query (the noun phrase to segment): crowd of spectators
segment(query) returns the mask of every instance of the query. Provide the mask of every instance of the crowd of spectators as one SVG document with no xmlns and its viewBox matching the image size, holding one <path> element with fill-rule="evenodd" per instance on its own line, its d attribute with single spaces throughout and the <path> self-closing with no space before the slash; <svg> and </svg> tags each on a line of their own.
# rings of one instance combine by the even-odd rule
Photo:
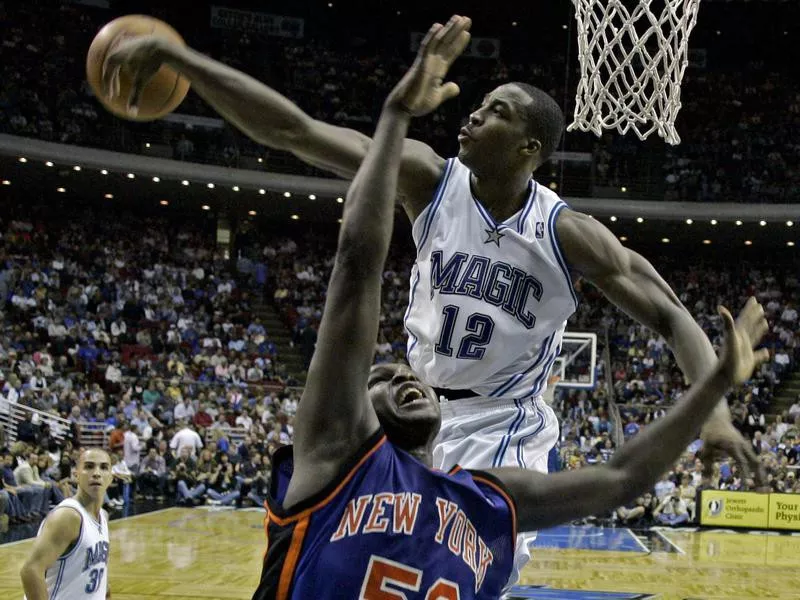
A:
<svg viewBox="0 0 800 600">
<path fill-rule="evenodd" d="M 608 133 L 599 140 L 586 133 L 570 133 L 567 137 L 567 150 L 593 152 L 595 185 L 632 188 L 670 200 L 699 201 L 796 202 L 800 196 L 800 146 L 792 135 L 800 120 L 800 85 L 791 73 L 773 73 L 764 62 L 756 59 L 734 71 L 689 68 L 683 81 L 682 108 L 677 124 L 684 143 L 673 148 L 639 142 L 633 137 Z M 250 168 L 240 157 L 260 157 L 262 166 L 274 171 L 319 175 L 323 173 L 282 152 L 273 152 L 258 146 L 227 124 L 220 129 L 165 121 L 135 125 L 112 117 L 100 107 L 85 80 L 82 52 L 73 49 L 87 48 L 95 32 L 110 18 L 107 11 L 62 3 L 56 10 L 37 2 L 18 7 L 2 21 L 3 42 L 0 46 L 0 73 L 4 77 L 0 98 L 0 131 L 58 142 L 145 153 L 145 141 L 162 146 L 170 158 Z M 189 24 L 184 33 L 199 50 L 254 75 L 289 96 L 313 117 L 370 133 L 386 93 L 406 68 L 411 53 L 392 39 L 386 47 L 368 52 L 340 46 L 323 37 L 297 40 L 206 28 L 195 31 Z M 463 91 L 460 98 L 426 119 L 415 120 L 410 134 L 427 142 L 442 155 L 454 154 L 456 134 L 467 114 L 490 86 L 513 80 L 530 81 L 552 94 L 571 113 L 575 93 L 564 85 L 566 58 L 556 51 L 547 61 L 514 61 L 506 55 L 496 59 L 469 59 L 457 64 L 453 75 Z M 178 112 L 198 116 L 217 116 L 196 95 L 190 94 Z M 632 186 L 635 180 L 650 180 L 648 185 Z"/>
<path fill-rule="evenodd" d="M 721 345 L 723 332 L 721 319 L 716 312 L 716 306 L 741 307 L 749 295 L 755 294 L 764 306 L 770 325 L 764 344 L 770 351 L 770 360 L 760 367 L 749 382 L 728 396 L 734 424 L 751 443 L 765 469 L 769 486 L 774 492 L 800 493 L 800 397 L 788 410 L 778 411 L 774 422 L 768 422 L 766 415 L 774 412 L 773 395 L 776 388 L 800 363 L 800 329 L 796 307 L 800 294 L 796 270 L 742 264 L 721 269 L 719 265 L 685 267 L 666 263 L 659 267 L 718 350 Z M 562 468 L 573 469 L 606 462 L 612 457 L 617 446 L 662 415 L 689 388 L 664 340 L 605 303 L 595 289 L 583 286 L 584 299 L 572 323 L 573 329 L 597 331 L 602 341 L 608 332 L 611 367 L 607 370 L 601 345 L 597 372 L 598 386 L 591 392 L 581 391 L 555 392 L 555 406 L 561 419 L 560 461 Z M 743 478 L 736 465 L 726 462 L 717 463 L 711 477 L 704 477 L 699 459 L 700 443 L 695 441 L 652 491 L 607 518 L 628 523 L 677 524 L 696 521 L 695 496 L 703 489 L 755 490 L 753 478 Z M 615 439 L 615 410 L 608 401 L 609 386 L 613 392 L 623 439 Z"/>
<path fill-rule="evenodd" d="M 33 410 L 31 418 L 18 421 L 14 447 L 0 438 L 4 464 L 0 509 L 17 522 L 33 519 L 75 488 L 72 472 L 80 445 L 94 435 L 113 452 L 116 486 L 109 492 L 108 507 L 116 510 L 138 499 L 192 504 L 261 505 L 268 480 L 270 458 L 277 447 L 290 443 L 299 391 L 280 363 L 269 333 L 251 311 L 254 298 L 268 298 L 283 316 L 306 360 L 312 354 L 331 269 L 335 235 L 274 238 L 259 246 L 258 253 L 234 266 L 215 257 L 212 232 L 187 219 L 177 223 L 119 211 L 102 219 L 71 207 L 68 214 L 53 206 L 42 212 L 36 207 L 15 208 L 3 218 L 0 251 L 0 293 L 4 299 L 0 343 L 0 422 L 20 406 Z M 757 293 L 772 323 L 765 341 L 772 355 L 747 385 L 728 397 L 735 423 L 750 440 L 765 465 L 774 491 L 800 492 L 796 479 L 800 448 L 800 400 L 774 422 L 767 422 L 775 389 L 800 361 L 800 331 L 796 307 L 800 296 L 797 274 L 789 268 L 671 262 L 664 257 L 659 267 L 717 348 L 721 342 L 721 325 L 715 306 L 740 307 L 748 295 Z M 597 386 L 591 391 L 556 391 L 553 401 L 562 421 L 561 468 L 571 469 L 608 461 L 620 441 L 608 397 L 612 390 L 626 439 L 664 414 L 688 387 L 663 341 L 609 305 L 592 286 L 580 286 L 582 301 L 568 328 L 600 333 Z M 727 462 L 720 463 L 712 478 L 701 478 L 695 443 L 652 492 L 612 516 L 629 524 L 644 516 L 662 522 L 683 522 L 683 501 L 688 520 L 696 517 L 689 491 L 705 486 L 748 490 L 754 485 Z M 397 241 L 384 271 L 384 307 L 375 361 L 403 360 L 405 349 L 403 322 L 413 250 L 408 242 Z M 259 263 L 270 274 L 268 287 L 263 278 L 250 277 Z M 609 363 L 603 347 L 607 334 Z"/>
</svg>

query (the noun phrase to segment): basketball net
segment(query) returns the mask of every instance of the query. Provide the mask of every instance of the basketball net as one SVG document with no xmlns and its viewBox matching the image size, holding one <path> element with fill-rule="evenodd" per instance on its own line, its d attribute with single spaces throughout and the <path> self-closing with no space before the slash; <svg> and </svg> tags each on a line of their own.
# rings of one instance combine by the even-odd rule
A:
<svg viewBox="0 0 800 600">
<path fill-rule="evenodd" d="M 568 130 L 592 131 L 599 137 L 604 129 L 615 129 L 623 134 L 632 129 L 642 141 L 655 132 L 669 144 L 675 145 L 681 142 L 674 125 L 680 106 L 680 86 L 688 61 L 688 39 L 696 22 L 699 0 L 572 0 L 576 10 L 579 62 L 581 77 L 577 91 L 574 119 Z"/>
</svg>

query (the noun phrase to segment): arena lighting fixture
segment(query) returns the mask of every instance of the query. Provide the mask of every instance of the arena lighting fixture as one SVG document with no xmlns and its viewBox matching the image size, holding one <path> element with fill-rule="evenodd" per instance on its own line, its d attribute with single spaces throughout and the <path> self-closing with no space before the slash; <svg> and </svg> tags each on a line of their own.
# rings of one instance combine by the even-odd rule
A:
<svg viewBox="0 0 800 600">
<path fill-rule="evenodd" d="M 311 200 L 316 200 L 316 195 L 312 194 L 311 194 L 307 197 Z"/>
<path fill-rule="evenodd" d="M 711 240 L 705 239 L 703 241 L 704 246 L 705 245 L 709 245 L 711 244 Z"/>
<path fill-rule="evenodd" d="M 215 188 L 215 184 L 213 183 L 208 183 L 207 186 L 209 189 L 213 189 Z"/>
<path fill-rule="evenodd" d="M 263 189 L 259 189 L 259 194 L 261 195 L 265 195 L 266 193 L 265 189 L 261 188 Z"/>
<path fill-rule="evenodd" d="M 342 222 L 342 218 L 338 218 L 337 221 L 340 225 Z"/>
<path fill-rule="evenodd" d="M 564 24 L 563 23 L 562 28 L 563 30 L 567 30 L 568 29 L 568 25 Z"/>
<path fill-rule="evenodd" d="M 113 194 L 109 193 L 107 193 L 103 196 L 107 199 L 113 199 Z"/>
<path fill-rule="evenodd" d="M 791 241 L 788 241 L 787 244 L 787 246 L 791 247 L 795 246 L 795 242 Z"/>
<path fill-rule="evenodd" d="M 688 219 L 686 219 L 686 224 L 689 225 L 693 224 L 693 220 L 690 218 Z"/>
<path fill-rule="evenodd" d="M 257 214 L 255 210 L 251 210 L 247 213 L 251 216 L 256 216 L 256 214 Z"/>
<path fill-rule="evenodd" d="M 620 241 L 624 242 L 627 241 L 628 238 L 625 236 L 621 236 L 619 237 Z"/>
<path fill-rule="evenodd" d="M 661 239 L 662 243 L 669 243 L 669 238 L 665 238 L 667 237 Z"/>
<path fill-rule="evenodd" d="M 288 192 L 284 192 L 284 197 L 288 198 L 291 197 L 291 193 L 287 191 Z"/>
<path fill-rule="evenodd" d="M 735 224 L 736 226 L 740 226 L 742 225 L 742 221 L 741 220 L 737 220 L 736 222 L 735 220 Z"/>
<path fill-rule="evenodd" d="M 789 220 L 791 221 L 787 221 L 786 224 L 788 227 L 792 227 L 794 225 L 793 221 Z"/>
<path fill-rule="evenodd" d="M 258 163 L 263 163 L 263 158 L 259 157 L 257 160 L 258 160 Z"/>
<path fill-rule="evenodd" d="M 743 243 L 748 246 L 752 245 L 752 241 L 751 240 L 747 240 Z"/>
<path fill-rule="evenodd" d="M 27 162 L 27 158 L 23 157 L 20 157 L 19 160 L 20 163 L 25 163 Z"/>
<path fill-rule="evenodd" d="M 160 178 L 156 176 L 155 175 L 152 179 L 152 181 L 156 183 L 160 182 Z"/>
<path fill-rule="evenodd" d="M 7 186 L 11 184 L 10 180 L 4 179 L 2 182 L 2 184 Z"/>
<path fill-rule="evenodd" d="M 108 173 L 109 172 L 105 169 L 104 169 L 100 171 L 102 175 L 107 175 Z"/>
<path fill-rule="evenodd" d="M 617 221 L 617 217 L 616 216 L 612 216 L 608 219 L 612 222 L 616 222 Z"/>
<path fill-rule="evenodd" d="M 48 167 L 52 167 L 54 166 L 53 162 L 49 161 L 48 161 L 44 164 Z"/>
<path fill-rule="evenodd" d="M 637 223 L 643 223 L 644 221 L 645 220 L 641 217 L 639 217 L 636 219 Z"/>
<path fill-rule="evenodd" d="M 329 2 L 328 5 L 329 8 L 332 8 L 333 7 L 333 3 Z"/>
<path fill-rule="evenodd" d="M 166 206 L 170 203 L 166 200 L 161 200 L 159 205 Z"/>
<path fill-rule="evenodd" d="M 132 173 L 128 173 L 127 176 L 128 179 L 134 179 L 135 177 L 136 176 Z"/>
<path fill-rule="evenodd" d="M 58 187 L 56 191 L 60 193 L 64 193 L 66 191 L 65 188 L 61 187 Z"/>
<path fill-rule="evenodd" d="M 342 203 L 344 202 L 344 198 L 340 197 L 337 197 L 336 201 L 341 204 Z"/>
<path fill-rule="evenodd" d="M 623 193 L 627 192 L 627 187 L 623 186 L 620 188 Z"/>
<path fill-rule="evenodd" d="M 557 183 L 553 181 L 553 182 L 550 183 L 549 186 L 550 189 L 555 191 L 558 187 Z"/>
<path fill-rule="evenodd" d="M 300 217 L 296 214 L 292 214 L 294 215 L 291 215 L 291 219 L 294 220 L 298 220 L 299 218 Z"/>
<path fill-rule="evenodd" d="M 182 185 L 187 186 L 189 185 L 189 181 L 187 180 L 182 180 Z"/>
<path fill-rule="evenodd" d="M 77 165 L 76 164 L 73 168 L 73 170 L 77 172 L 81 171 L 81 167 Z"/>
<path fill-rule="evenodd" d="M 712 219 L 710 222 L 711 225 L 717 225 L 718 223 L 719 222 L 715 219 Z"/>
<path fill-rule="evenodd" d="M 233 186 L 232 190 L 235 192 L 239 192 L 240 190 L 239 186 Z"/>
<path fill-rule="evenodd" d="M 201 209 L 206 211 L 210 210 L 210 206 L 208 205 L 202 205 Z"/>
<path fill-rule="evenodd" d="M 147 148 L 150 148 L 151 146 L 149 142 L 145 144 L 146 149 Z"/>
<path fill-rule="evenodd" d="M 761 220 L 760 222 L 759 220 L 759 225 L 763 227 L 764 226 L 766 226 L 767 222 L 763 220 Z"/>
</svg>

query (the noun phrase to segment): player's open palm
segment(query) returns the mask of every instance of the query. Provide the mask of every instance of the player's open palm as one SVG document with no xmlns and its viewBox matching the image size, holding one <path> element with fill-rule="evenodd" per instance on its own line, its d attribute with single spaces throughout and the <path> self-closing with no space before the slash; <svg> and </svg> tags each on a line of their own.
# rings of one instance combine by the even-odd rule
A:
<svg viewBox="0 0 800 600">
<path fill-rule="evenodd" d="M 437 23 L 432 26 L 422 41 L 413 65 L 393 90 L 387 99 L 387 103 L 395 103 L 414 116 L 420 116 L 430 113 L 447 100 L 456 96 L 460 91 L 458 85 L 453 82 L 443 82 L 452 64 L 463 52 L 470 40 L 471 19 L 455 15 L 443 26 Z"/>
<path fill-rule="evenodd" d="M 767 349 L 754 350 L 768 329 L 762 306 L 751 296 L 735 322 L 727 309 L 720 307 L 719 312 L 723 319 L 726 332 L 726 337 L 720 358 L 725 374 L 733 384 L 738 385 L 748 380 L 757 366 L 769 358 L 769 354 Z M 701 455 L 704 466 L 704 475 L 709 477 L 713 471 L 713 464 L 716 459 L 725 455 L 732 457 L 736 462 L 744 475 L 754 477 L 757 487 L 762 487 L 765 482 L 765 472 L 749 441 L 734 427 L 730 420 L 720 418 L 708 422 L 702 432 L 703 448 Z"/>
<path fill-rule="evenodd" d="M 764 315 L 763 307 L 754 298 L 750 297 L 735 323 L 729 311 L 723 307 L 719 307 L 719 313 L 723 319 L 725 330 L 725 341 L 721 355 L 722 366 L 734 385 L 742 384 L 750 378 L 755 368 L 770 357 L 767 349 L 754 350 L 768 330 L 768 325 Z"/>
</svg>

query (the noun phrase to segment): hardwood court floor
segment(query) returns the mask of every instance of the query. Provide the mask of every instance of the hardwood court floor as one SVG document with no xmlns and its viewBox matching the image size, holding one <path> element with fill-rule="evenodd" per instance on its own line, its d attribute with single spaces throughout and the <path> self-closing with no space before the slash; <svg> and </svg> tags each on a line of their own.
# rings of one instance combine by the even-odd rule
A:
<svg viewBox="0 0 800 600">
<path fill-rule="evenodd" d="M 588 544 L 571 533 L 565 536 L 564 549 L 534 548 L 534 559 L 524 571 L 522 584 L 543 585 L 551 589 L 520 591 L 520 598 L 601 598 L 594 594 L 563 594 L 552 589 L 642 593 L 665 599 L 711 599 L 756 598 L 788 600 L 800 598 L 800 537 L 750 535 L 713 532 L 665 532 L 671 552 L 651 552 L 631 535 L 629 540 L 618 530 L 597 530 L 598 541 Z M 257 583 L 264 544 L 261 512 L 173 508 L 111 522 L 110 582 L 114 600 L 165 598 L 169 600 L 211 599 L 249 599 Z M 18 570 L 32 543 L 28 541 L 0 546 L 0 599 L 22 598 Z"/>
</svg>

